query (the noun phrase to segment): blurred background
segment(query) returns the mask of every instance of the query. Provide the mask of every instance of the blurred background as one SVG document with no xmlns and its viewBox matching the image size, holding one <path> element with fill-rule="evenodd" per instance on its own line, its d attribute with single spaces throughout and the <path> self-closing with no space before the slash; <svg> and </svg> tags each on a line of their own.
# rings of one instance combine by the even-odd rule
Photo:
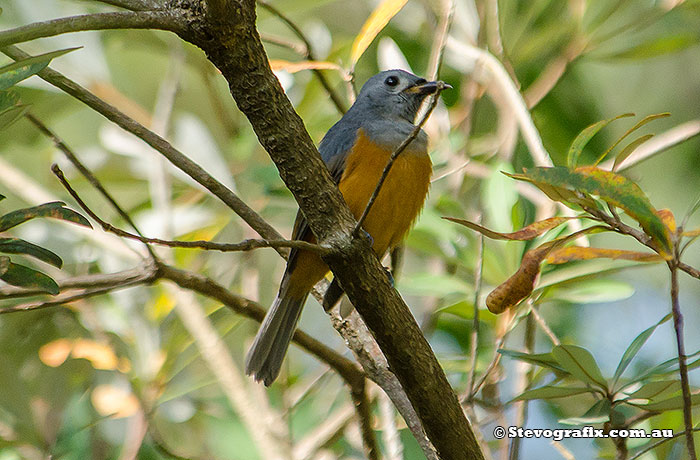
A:
<svg viewBox="0 0 700 460">
<path fill-rule="evenodd" d="M 65 306 L 0 316 L 0 460 L 20 459 L 205 458 L 250 460 L 264 458 L 242 411 L 251 411 L 280 429 L 300 459 L 363 458 L 359 434 L 344 381 L 313 358 L 292 345 L 280 379 L 267 392 L 242 374 L 243 357 L 258 326 L 205 297 L 188 297 L 164 283 L 118 291 Z M 489 50 L 500 61 L 530 107 L 532 119 L 554 164 L 564 164 L 569 144 L 582 129 L 599 120 L 634 111 L 639 117 L 667 111 L 672 114 L 643 128 L 658 134 L 700 118 L 700 1 L 456 0 L 449 35 L 456 42 Z M 463 395 L 469 377 L 475 270 L 483 263 L 481 298 L 516 271 L 527 243 L 485 240 L 481 259 L 478 234 L 440 218 L 446 216 L 478 220 L 496 231 L 509 232 L 557 211 L 542 195 L 529 193 L 499 171 L 518 172 L 534 163 L 518 129 L 512 107 L 489 73 L 449 45 L 437 77 L 452 85 L 427 124 L 435 177 L 426 207 L 408 239 L 397 286 L 423 328 L 457 393 Z M 55 60 L 51 66 L 162 135 L 246 201 L 284 235 L 289 237 L 297 207 L 245 118 L 235 107 L 224 80 L 200 51 L 165 32 L 120 30 L 64 35 L 21 45 L 32 55 L 78 45 L 83 48 Z M 58 134 L 96 174 L 149 237 L 235 242 L 258 236 L 231 211 L 145 145 L 72 98 L 34 77 L 20 85 L 21 98 L 33 114 Z M 545 270 L 537 306 L 558 339 L 585 347 L 594 355 L 605 376 L 611 376 L 628 343 L 670 311 L 668 269 L 664 266 L 593 260 Z M 22 118 L 0 134 L 0 212 L 59 199 L 78 209 L 51 174 L 50 165 L 58 162 L 82 197 L 108 222 L 125 228 L 125 224 L 32 123 Z M 399 67 L 427 77 L 434 71 L 436 45 L 451 2 L 411 0 L 395 15 L 355 64 L 355 87 L 380 70 Z M 278 0 L 272 4 L 296 23 L 310 41 L 315 60 L 336 63 L 340 68 L 321 71 L 346 108 L 352 96 L 347 78 L 352 45 L 378 1 Z M 60 223 L 36 220 L 15 229 L 12 234 L 54 251 L 65 260 L 61 271 L 40 262 L 25 261 L 58 279 L 90 273 L 108 273 L 133 267 L 143 247 L 94 230 L 91 235 Z M 303 43 L 276 15 L 259 6 L 258 26 L 282 84 L 316 143 L 342 115 L 312 72 L 284 65 L 305 60 Z M 229 254 L 180 249 L 161 253 L 175 265 L 207 275 L 238 294 L 268 306 L 276 294 L 284 263 L 272 249 Z M 628 169 L 624 174 L 638 182 L 656 208 L 670 208 L 680 220 L 700 193 L 700 138 L 695 137 Z M 493 439 L 493 426 L 517 424 L 519 404 L 503 405 L 522 391 L 523 365 L 505 356 L 486 383 L 471 410 L 495 458 L 503 458 L 504 444 Z M 174 308 L 185 300 L 202 307 L 233 358 L 239 402 L 221 387 Z M 5 0 L 0 17 L 1 29 L 64 16 L 113 10 L 104 4 L 77 0 Z M 424 459 L 410 432 L 376 390 L 376 430 L 385 452 L 399 448 L 392 458 Z M 520 459 L 613 457 L 610 441 L 569 439 L 561 441 L 566 453 L 543 438 L 522 441 Z M 529 403 L 527 428 L 571 427 L 566 420 L 582 415 L 592 401 L 586 396 Z M 634 375 L 676 355 L 672 324 L 668 321 L 654 333 L 628 371 Z M 690 354 L 700 349 L 700 282 L 681 275 L 681 305 L 686 316 L 686 347 Z M 476 376 L 488 367 L 507 322 L 485 310 L 481 300 Z M 299 327 L 351 358 L 315 299 L 310 299 Z M 588 145 L 583 158 L 593 159 L 634 123 L 626 118 L 601 131 Z M 639 250 L 639 244 L 618 235 L 591 236 L 595 246 Z M 681 429 L 682 415 L 677 411 L 649 420 L 642 427 Z M 681 458 L 682 439 L 646 454 L 645 459 Z M 525 324 L 508 332 L 503 348 L 524 349 Z M 537 328 L 535 351 L 550 351 L 551 341 Z M 685 263 L 700 266 L 698 246 L 686 251 Z M 334 422 L 338 427 L 324 438 L 319 429 Z M 688 228 L 700 226 L 697 214 Z M 690 383 L 700 384 L 696 371 Z"/>
</svg>

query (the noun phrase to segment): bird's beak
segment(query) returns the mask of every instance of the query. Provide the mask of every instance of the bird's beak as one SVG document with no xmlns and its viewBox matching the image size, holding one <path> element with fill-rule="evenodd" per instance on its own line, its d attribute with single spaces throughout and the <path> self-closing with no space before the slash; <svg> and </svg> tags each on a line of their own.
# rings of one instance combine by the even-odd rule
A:
<svg viewBox="0 0 700 460">
<path fill-rule="evenodd" d="M 410 86 L 403 90 L 404 93 L 425 95 L 432 94 L 445 89 L 451 89 L 452 86 L 442 81 L 426 81 L 422 80 L 424 81 L 419 81 L 415 84 Z"/>
</svg>

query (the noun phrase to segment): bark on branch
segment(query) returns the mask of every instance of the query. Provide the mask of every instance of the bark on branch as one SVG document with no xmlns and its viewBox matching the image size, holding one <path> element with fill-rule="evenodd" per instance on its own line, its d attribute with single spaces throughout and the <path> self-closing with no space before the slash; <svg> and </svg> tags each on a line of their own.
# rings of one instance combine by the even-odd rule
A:
<svg viewBox="0 0 700 460">
<path fill-rule="evenodd" d="M 440 457 L 447 459 L 479 459 L 483 457 L 471 428 L 438 362 L 405 303 L 391 285 L 381 265 L 366 239 L 352 237 L 355 221 L 330 176 L 304 126 L 271 70 L 255 25 L 255 0 L 211 0 L 209 14 L 197 19 L 186 32 L 180 34 L 182 38 L 202 48 L 227 80 L 237 105 L 248 118 L 261 143 L 277 166 L 283 180 L 295 197 L 320 244 L 333 250 L 324 258 L 372 332 L 412 403 Z M 182 8 L 184 1 L 177 4 Z"/>
</svg>

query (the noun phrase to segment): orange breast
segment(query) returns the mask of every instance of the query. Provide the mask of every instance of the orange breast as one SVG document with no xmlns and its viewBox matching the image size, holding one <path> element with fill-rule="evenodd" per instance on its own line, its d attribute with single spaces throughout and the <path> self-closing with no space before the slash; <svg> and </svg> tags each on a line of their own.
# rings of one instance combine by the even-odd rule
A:
<svg viewBox="0 0 700 460">
<path fill-rule="evenodd" d="M 369 214 L 362 227 L 373 237 L 373 249 L 381 258 L 388 249 L 399 244 L 408 231 L 421 210 L 428 192 L 432 170 L 432 164 L 426 151 L 403 151 L 394 163 Z M 392 153 L 369 140 L 361 129 L 355 145 L 346 159 L 344 171 L 339 183 L 339 188 L 348 206 L 356 219 L 361 216 L 369 200 Z M 291 274 L 290 285 L 291 291 L 298 295 L 304 294 L 328 272 L 328 267 L 316 254 L 300 250 L 295 268 Z"/>
</svg>

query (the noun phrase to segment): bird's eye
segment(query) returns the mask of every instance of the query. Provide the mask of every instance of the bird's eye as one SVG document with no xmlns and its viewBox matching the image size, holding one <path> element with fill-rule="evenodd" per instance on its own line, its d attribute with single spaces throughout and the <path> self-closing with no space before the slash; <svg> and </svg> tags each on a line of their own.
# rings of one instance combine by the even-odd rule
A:
<svg viewBox="0 0 700 460">
<path fill-rule="evenodd" d="M 386 85 L 391 86 L 395 86 L 399 83 L 399 79 L 395 76 L 390 76 L 386 78 L 385 83 Z"/>
</svg>

